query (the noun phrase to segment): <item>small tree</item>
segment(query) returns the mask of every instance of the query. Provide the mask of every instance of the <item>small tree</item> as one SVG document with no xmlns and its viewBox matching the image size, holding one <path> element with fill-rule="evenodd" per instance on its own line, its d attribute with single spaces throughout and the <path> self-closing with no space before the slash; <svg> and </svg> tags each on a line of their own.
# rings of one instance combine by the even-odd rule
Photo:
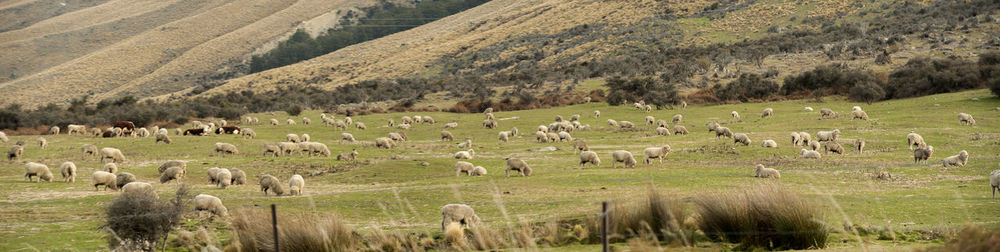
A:
<svg viewBox="0 0 1000 252">
<path fill-rule="evenodd" d="M 874 82 L 867 81 L 865 82 L 858 83 L 850 89 L 849 98 L 854 101 L 866 102 L 868 104 L 884 99 L 886 95 L 885 89 L 880 85 Z"/>
<path fill-rule="evenodd" d="M 182 214 L 187 207 L 185 203 L 189 195 L 187 186 L 183 185 L 176 191 L 176 197 L 168 201 L 159 201 L 150 195 L 143 192 L 135 193 L 125 193 L 114 199 L 107 209 L 107 223 L 102 226 L 111 232 L 109 243 L 112 248 L 125 246 L 125 250 L 139 250 L 150 251 L 154 249 L 157 241 L 162 239 L 164 243 L 170 231 L 180 223 Z"/>
<path fill-rule="evenodd" d="M 625 79 L 618 77 L 613 77 L 605 84 L 609 89 L 609 93 L 607 99 L 609 105 L 620 105 L 626 101 L 635 101 L 642 100 L 659 108 L 672 105 L 679 102 L 675 85 L 667 82 L 659 78 L 644 77 L 631 79 Z"/>
</svg>

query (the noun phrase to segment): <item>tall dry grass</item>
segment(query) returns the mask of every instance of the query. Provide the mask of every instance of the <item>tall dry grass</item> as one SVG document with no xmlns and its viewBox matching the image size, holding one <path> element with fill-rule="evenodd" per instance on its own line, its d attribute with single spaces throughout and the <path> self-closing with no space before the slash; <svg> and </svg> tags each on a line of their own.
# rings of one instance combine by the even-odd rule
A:
<svg viewBox="0 0 1000 252">
<path fill-rule="evenodd" d="M 993 227 L 989 228 L 979 225 L 972 225 L 970 224 L 965 227 L 954 236 L 952 240 L 948 241 L 944 246 L 938 249 L 930 249 L 927 251 L 943 251 L 950 252 L 954 251 L 971 252 L 977 252 L 981 251 L 985 252 L 990 251 L 1000 251 L 1000 228 Z"/>
<path fill-rule="evenodd" d="M 655 240 L 656 245 L 662 243 L 678 246 L 689 246 L 693 244 L 693 237 L 696 230 L 695 225 L 684 225 L 685 221 L 690 215 L 686 204 L 677 199 L 665 195 L 652 188 L 645 199 L 635 202 L 612 203 L 608 211 L 608 229 L 610 242 L 620 242 L 627 241 L 631 238 L 641 238 L 647 240 Z M 590 238 L 587 242 L 600 242 L 601 228 L 599 217 L 593 217 L 587 227 Z"/>
<path fill-rule="evenodd" d="M 336 216 L 313 213 L 284 213 L 279 211 L 278 218 L 279 250 L 284 251 L 354 251 L 363 249 L 360 236 Z M 242 209 L 234 212 L 231 226 L 234 231 L 234 238 L 230 246 L 239 251 L 274 251 L 274 243 L 270 212 L 263 209 Z"/>
<path fill-rule="evenodd" d="M 735 192 L 722 192 L 695 200 L 700 218 L 699 227 L 710 239 L 738 243 L 744 248 L 789 249 L 824 248 L 829 231 L 817 217 L 818 210 L 809 201 L 795 193 L 785 190 L 776 183 L 765 183 Z"/>
</svg>

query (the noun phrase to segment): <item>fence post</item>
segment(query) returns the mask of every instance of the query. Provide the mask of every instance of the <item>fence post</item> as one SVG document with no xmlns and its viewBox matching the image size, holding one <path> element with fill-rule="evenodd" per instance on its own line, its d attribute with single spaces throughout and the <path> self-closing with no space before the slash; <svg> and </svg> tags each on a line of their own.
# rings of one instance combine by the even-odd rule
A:
<svg viewBox="0 0 1000 252">
<path fill-rule="evenodd" d="M 607 216 L 608 208 L 608 202 L 603 200 L 602 205 L 602 209 L 601 216 L 602 244 L 603 252 L 609 252 L 608 235 L 608 220 Z"/>
<path fill-rule="evenodd" d="M 276 216 L 276 206 L 275 204 L 271 204 L 271 209 L 272 225 L 273 229 L 274 247 L 274 251 L 277 252 L 279 251 L 279 239 L 277 223 Z"/>
</svg>

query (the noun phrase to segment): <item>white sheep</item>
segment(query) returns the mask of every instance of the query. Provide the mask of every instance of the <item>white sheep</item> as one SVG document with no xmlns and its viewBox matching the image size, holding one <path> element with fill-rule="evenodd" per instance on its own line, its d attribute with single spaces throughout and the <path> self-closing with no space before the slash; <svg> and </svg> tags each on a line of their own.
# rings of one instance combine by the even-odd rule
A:
<svg viewBox="0 0 1000 252">
<path fill-rule="evenodd" d="M 472 148 L 472 140 L 470 139 L 466 139 L 466 141 L 458 143 L 457 146 L 457 148 Z"/>
<path fill-rule="evenodd" d="M 817 151 L 822 148 L 819 142 L 815 141 L 811 141 L 807 146 L 808 147 L 812 150 Z"/>
<path fill-rule="evenodd" d="M 397 129 L 407 130 L 411 128 L 411 124 L 403 123 L 396 126 Z"/>
<path fill-rule="evenodd" d="M 232 173 L 229 169 L 221 168 L 220 168 L 216 174 L 216 185 L 224 189 L 231 185 L 232 183 Z"/>
<path fill-rule="evenodd" d="M 424 116 L 423 121 L 423 123 L 428 124 L 432 124 L 432 125 L 436 123 L 436 121 L 433 117 L 429 116 Z"/>
<path fill-rule="evenodd" d="M 441 208 L 442 218 L 442 231 L 444 231 L 446 226 L 452 223 L 458 223 L 461 225 L 466 225 L 470 227 L 475 227 L 480 224 L 481 220 L 470 206 L 463 204 L 448 204 Z"/>
<path fill-rule="evenodd" d="M 565 131 L 562 131 L 558 133 L 559 139 L 560 142 L 567 141 L 573 141 L 571 134 Z"/>
<path fill-rule="evenodd" d="M 458 127 L 458 123 L 456 122 L 449 122 L 451 123 L 446 123 L 444 126 L 444 128 L 456 128 Z"/>
<path fill-rule="evenodd" d="M 350 125 L 354 123 L 351 117 L 347 116 L 344 119 L 345 123 L 348 125 Z"/>
<path fill-rule="evenodd" d="M 671 134 L 670 130 L 664 127 L 658 127 L 655 129 L 656 135 L 666 136 Z"/>
<path fill-rule="evenodd" d="M 270 124 L 275 126 L 279 125 L 279 121 L 277 119 L 273 118 L 272 118 L 268 121 L 270 121 Z"/>
<path fill-rule="evenodd" d="M 809 112 L 813 111 L 815 110 L 811 107 L 807 107 L 809 106 L 805 107 L 804 106 L 804 111 Z"/>
<path fill-rule="evenodd" d="M 296 143 L 298 143 L 302 141 L 300 137 L 296 134 L 287 134 L 286 137 L 286 141 Z"/>
<path fill-rule="evenodd" d="M 959 113 L 958 116 L 960 123 L 962 123 L 964 125 L 974 125 L 977 123 L 976 122 L 972 115 L 965 113 Z"/>
<path fill-rule="evenodd" d="M 595 167 L 599 167 L 601 162 L 601 161 L 599 157 L 596 152 L 590 151 L 582 151 L 580 154 L 580 165 L 581 167 L 585 166 L 586 162 L 591 164 Z"/>
<path fill-rule="evenodd" d="M 684 117 L 680 114 L 675 114 L 672 118 L 672 123 L 676 124 L 681 122 L 683 118 Z"/>
<path fill-rule="evenodd" d="M 136 176 L 130 173 L 125 172 L 121 172 L 123 173 L 116 174 L 116 185 L 119 189 L 123 187 L 125 185 L 129 183 L 137 181 L 137 180 Z"/>
<path fill-rule="evenodd" d="M 678 135 L 678 134 L 683 135 L 688 135 L 689 133 L 685 126 L 679 125 L 674 125 L 673 128 L 673 134 Z"/>
<path fill-rule="evenodd" d="M 601 116 L 601 112 L 598 110 L 594 110 L 594 114 L 593 112 L 595 118 L 599 118 Z"/>
<path fill-rule="evenodd" d="M 206 173 L 209 179 L 209 183 L 212 184 L 217 184 L 218 179 L 218 175 L 219 171 L 223 168 L 215 167 L 210 168 L 206 169 Z"/>
<path fill-rule="evenodd" d="M 488 171 L 482 166 L 475 166 L 470 174 L 470 176 L 483 176 L 487 175 Z"/>
<path fill-rule="evenodd" d="M 237 168 L 231 168 L 230 171 L 232 175 L 231 184 L 234 185 L 241 185 L 246 184 L 246 173 L 243 171 Z"/>
<path fill-rule="evenodd" d="M 630 129 L 635 127 L 634 124 L 629 121 L 618 121 L 620 128 L 625 129 Z"/>
<path fill-rule="evenodd" d="M 828 141 L 836 141 L 840 134 L 840 129 L 836 129 L 832 131 L 821 131 L 817 132 L 816 137 L 817 137 L 817 141 L 821 142 Z"/>
<path fill-rule="evenodd" d="M 625 167 L 635 167 L 637 161 L 633 157 L 633 156 L 630 152 L 623 150 L 619 150 L 612 152 L 613 162 L 613 168 L 615 168 L 617 163 L 622 162 Z"/>
<path fill-rule="evenodd" d="M 549 139 L 546 132 L 540 131 L 536 131 L 535 136 L 536 134 L 536 141 L 541 142 L 543 143 L 548 142 Z"/>
<path fill-rule="evenodd" d="M 32 177 L 38 176 L 38 182 L 43 180 L 51 183 L 54 177 L 47 165 L 42 164 L 33 162 L 29 162 L 24 165 L 25 172 L 24 176 L 29 182 L 33 182 Z"/>
<path fill-rule="evenodd" d="M 801 146 L 803 142 L 802 143 L 802 139 L 799 133 L 797 132 L 792 132 L 791 134 L 790 132 L 791 144 L 794 146 Z"/>
<path fill-rule="evenodd" d="M 943 165 L 944 167 L 953 166 L 965 166 L 968 160 L 968 153 L 966 150 L 962 150 L 962 151 L 955 155 L 947 157 L 948 158 L 943 159 Z"/>
<path fill-rule="evenodd" d="M 194 206 L 196 211 L 208 211 L 212 213 L 221 217 L 225 217 L 228 215 L 228 211 L 219 198 L 214 196 L 204 194 L 200 194 L 194 197 Z"/>
<path fill-rule="evenodd" d="M 822 158 L 819 152 L 814 150 L 802 149 L 801 149 L 800 153 L 803 158 L 816 159 Z"/>
<path fill-rule="evenodd" d="M 185 161 L 175 160 L 170 160 L 166 162 L 165 162 L 158 167 L 158 172 L 161 173 L 165 172 L 167 168 L 174 167 L 179 167 L 183 170 L 186 171 L 186 163 Z"/>
<path fill-rule="evenodd" d="M 766 168 L 761 164 L 757 164 L 755 167 L 755 173 L 754 177 L 763 178 L 771 178 L 780 179 L 780 172 L 775 169 L 770 168 Z"/>
<path fill-rule="evenodd" d="M 318 155 L 325 156 L 323 157 L 328 157 L 332 154 L 331 153 L 327 145 L 323 143 L 315 142 L 306 142 L 307 149 L 309 152 L 309 156 Z"/>
<path fill-rule="evenodd" d="M 130 182 L 120 187 L 123 194 L 141 194 L 139 195 L 145 194 L 144 196 L 155 199 L 159 198 L 151 184 L 143 182 Z"/>
<path fill-rule="evenodd" d="M 1000 191 L 1000 170 L 995 170 L 990 173 L 989 177 L 989 181 L 991 186 L 991 192 L 993 196 L 992 198 L 996 198 L 996 193 Z"/>
<path fill-rule="evenodd" d="M 549 132 L 551 133 L 546 133 L 546 137 L 547 137 L 549 142 L 558 142 L 560 138 L 558 134 Z"/>
<path fill-rule="evenodd" d="M 652 111 L 652 107 L 649 105 L 645 105 L 644 109 L 646 113 L 647 112 L 648 113 Z"/>
<path fill-rule="evenodd" d="M 821 114 L 821 119 L 828 118 L 833 118 L 837 116 L 837 113 L 832 110 L 828 108 L 823 108 L 820 110 Z"/>
<path fill-rule="evenodd" d="M 150 132 L 145 128 L 139 128 L 137 131 L 137 136 L 140 137 L 148 137 L 150 136 Z"/>
<path fill-rule="evenodd" d="M 294 125 L 296 124 L 294 120 L 290 118 L 286 120 L 286 124 L 289 125 Z"/>
<path fill-rule="evenodd" d="M 47 147 L 48 143 L 47 139 L 46 139 L 43 137 L 39 137 L 38 140 L 37 139 L 40 149 L 45 149 Z"/>
<path fill-rule="evenodd" d="M 667 156 L 671 151 L 671 147 L 665 143 L 663 147 L 652 147 L 644 149 L 643 153 L 645 157 L 644 162 L 646 164 L 651 164 L 651 160 L 655 158 L 658 159 L 658 163 L 662 163 L 663 158 Z"/>
<path fill-rule="evenodd" d="M 456 170 L 456 176 L 460 176 L 462 174 L 460 173 L 465 173 L 470 176 L 472 175 L 472 171 L 473 171 L 475 167 L 472 163 L 464 161 L 459 161 L 453 166 Z"/>
<path fill-rule="evenodd" d="M 509 173 L 512 169 L 517 172 L 523 176 L 531 176 L 532 170 L 525 161 L 517 158 L 505 158 L 507 166 L 505 173 L 507 177 L 509 177 Z"/>
<path fill-rule="evenodd" d="M 84 158 L 88 156 L 97 156 L 98 154 L 98 149 L 95 145 L 91 144 L 84 144 L 81 148 Z"/>
<path fill-rule="evenodd" d="M 49 134 L 54 135 L 58 135 L 60 132 L 60 128 L 57 126 L 53 126 L 49 128 Z"/>
<path fill-rule="evenodd" d="M 84 125 L 80 125 L 70 124 L 68 125 L 67 126 L 67 134 L 70 135 L 77 133 L 82 134 L 80 135 L 86 134 L 86 126 Z"/>
<path fill-rule="evenodd" d="M 921 145 L 921 146 L 914 150 L 914 161 L 915 163 L 919 163 L 921 161 L 927 161 L 933 153 L 934 149 L 933 150 L 933 146 L 925 145 Z"/>
<path fill-rule="evenodd" d="M 857 109 L 852 111 L 852 121 L 855 119 L 866 120 L 870 119 L 869 118 L 866 112 L 859 108 Z"/>
<path fill-rule="evenodd" d="M 224 154 L 239 154 L 239 152 L 236 146 L 232 144 L 226 143 L 219 142 L 215 143 L 215 152 L 220 152 Z"/>
<path fill-rule="evenodd" d="M 709 122 L 706 124 L 706 128 L 707 126 L 709 132 L 718 132 L 716 131 L 719 126 L 720 128 L 720 125 L 716 122 Z"/>
<path fill-rule="evenodd" d="M 765 109 L 764 109 L 761 115 L 761 118 L 765 118 L 769 117 L 773 115 L 773 109 L 771 108 L 767 108 Z"/>
<path fill-rule="evenodd" d="M 778 147 L 776 141 L 775 141 L 771 139 L 766 139 L 768 140 L 763 140 L 761 146 L 765 148 L 776 148 Z"/>
<path fill-rule="evenodd" d="M 453 155 L 455 159 L 471 159 L 474 157 L 475 153 L 474 149 L 470 149 L 466 151 L 459 151 L 457 152 Z"/>
<path fill-rule="evenodd" d="M 108 172 L 110 173 L 117 174 L 119 169 L 119 167 L 114 163 L 108 163 L 103 166 L 103 170 Z"/>
<path fill-rule="evenodd" d="M 443 129 L 440 133 L 441 139 L 443 141 L 454 141 L 454 137 L 452 133 L 448 131 L 444 130 Z"/>
<path fill-rule="evenodd" d="M 918 134 L 911 131 L 906 137 L 909 149 L 913 150 L 914 145 L 918 147 L 926 144 L 923 139 L 921 135 Z"/>
<path fill-rule="evenodd" d="M 508 142 L 509 140 L 509 135 L 512 134 L 508 131 L 502 131 L 498 133 L 498 140 L 501 142 Z"/>
<path fill-rule="evenodd" d="M 833 152 L 837 154 L 844 154 L 844 149 L 840 144 L 835 141 L 829 141 L 825 143 L 824 150 L 824 154 L 828 154 L 828 152 Z"/>
<path fill-rule="evenodd" d="M 299 142 L 309 142 L 311 140 L 311 136 L 307 134 L 302 134 L 300 138 L 302 140 Z"/>
<path fill-rule="evenodd" d="M 302 195 L 302 190 L 304 189 L 304 185 L 305 185 L 304 179 L 301 175 L 297 174 L 293 174 L 295 175 L 292 175 L 289 181 L 289 191 L 290 195 Z"/>
<path fill-rule="evenodd" d="M 339 155 L 335 158 L 338 160 L 343 161 L 354 161 L 357 157 L 359 154 L 356 150 L 355 148 L 352 152 L 346 154 L 342 153 L 338 154 Z"/>
<path fill-rule="evenodd" d="M 365 124 L 362 122 L 356 122 L 355 125 L 357 129 L 362 130 L 366 130 L 367 128 L 366 124 Z"/>
<path fill-rule="evenodd" d="M 155 138 L 155 142 L 154 143 L 164 142 L 166 144 L 170 144 L 172 143 L 172 139 L 166 134 L 157 134 Z"/>
<path fill-rule="evenodd" d="M 655 118 L 652 116 L 646 116 L 645 118 L 645 122 L 650 125 L 653 125 L 655 122 Z"/>
<path fill-rule="evenodd" d="M 64 182 L 71 182 L 69 183 L 75 182 L 75 178 L 77 174 L 77 169 L 76 165 L 72 162 L 68 161 L 61 164 L 60 169 L 63 179 L 64 177 Z"/>
<path fill-rule="evenodd" d="M 409 141 L 408 140 L 408 138 L 405 133 L 401 132 L 390 132 L 389 134 L 388 132 L 388 137 L 394 141 L 399 142 Z"/>
<path fill-rule="evenodd" d="M 618 122 L 612 119 L 607 119 L 607 124 L 611 127 L 617 127 L 615 128 L 619 127 L 619 126 Z"/>
<path fill-rule="evenodd" d="M 98 186 L 103 185 L 105 186 L 105 192 L 109 188 L 113 190 L 117 190 L 117 178 L 115 174 L 110 173 L 103 171 L 95 171 L 92 175 L 92 181 L 94 188 L 95 186 L 95 191 L 98 191 Z"/>
<path fill-rule="evenodd" d="M 120 149 L 113 148 L 109 147 L 105 147 L 100 150 L 101 156 L 101 160 L 102 164 L 105 160 L 105 159 L 109 159 L 114 163 L 121 163 L 127 160 L 126 159 L 125 157 L 122 153 Z"/>
<path fill-rule="evenodd" d="M 556 115 L 554 121 L 557 122 L 561 122 L 563 121 L 563 117 L 560 115 Z"/>
<path fill-rule="evenodd" d="M 5 143 L 9 141 L 9 139 L 5 132 L 0 131 L 0 142 L 1 142 Z"/>
<path fill-rule="evenodd" d="M 734 143 L 741 143 L 745 145 L 745 146 L 749 146 L 752 142 L 752 140 L 744 133 L 737 133 L 733 135 Z"/>
<path fill-rule="evenodd" d="M 734 134 L 731 129 L 727 128 L 729 127 L 718 126 L 715 130 L 717 138 L 721 136 L 723 136 L 727 138 L 733 138 L 734 136 Z"/>
<path fill-rule="evenodd" d="M 799 132 L 800 137 L 801 139 L 801 143 L 804 144 L 808 144 L 811 142 L 813 142 L 809 133 L 805 132 Z"/>
<path fill-rule="evenodd" d="M 386 137 L 380 137 L 375 139 L 376 147 L 379 148 L 391 149 L 395 146 L 395 142 L 391 139 Z"/>
<path fill-rule="evenodd" d="M 167 183 L 171 181 L 177 180 L 179 181 L 184 176 L 185 172 L 181 167 L 177 166 L 167 168 L 161 175 L 160 180 L 161 183 Z"/>
<path fill-rule="evenodd" d="M 496 120 L 488 119 L 483 121 L 483 126 L 484 128 L 493 129 L 498 127 L 498 123 Z"/>
<path fill-rule="evenodd" d="M 732 111 L 731 114 L 732 120 L 737 122 L 741 121 L 741 118 L 738 112 L 736 111 Z"/>
<path fill-rule="evenodd" d="M 269 190 L 278 196 L 284 195 L 284 189 L 281 182 L 277 178 L 269 174 L 265 174 L 260 177 L 259 184 L 262 191 L 267 195 Z"/>
<path fill-rule="evenodd" d="M 657 120 L 655 125 L 658 127 L 661 127 L 668 128 L 669 126 L 666 120 L 664 120 L 660 119 L 662 120 Z"/>
</svg>

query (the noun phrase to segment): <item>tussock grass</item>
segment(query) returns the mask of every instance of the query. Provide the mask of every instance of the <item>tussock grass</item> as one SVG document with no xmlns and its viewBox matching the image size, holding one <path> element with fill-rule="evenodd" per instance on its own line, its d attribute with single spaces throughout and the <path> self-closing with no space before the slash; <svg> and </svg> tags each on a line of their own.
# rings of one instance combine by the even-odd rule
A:
<svg viewBox="0 0 1000 252">
<path fill-rule="evenodd" d="M 314 213 L 279 213 L 278 219 L 279 246 L 281 251 L 347 251 L 361 249 L 360 236 L 342 221 L 339 217 Z M 263 209 L 241 209 L 233 213 L 232 227 L 235 233 L 232 246 L 244 251 L 273 251 L 274 243 L 270 212 Z"/>
<path fill-rule="evenodd" d="M 947 242 L 944 247 L 940 248 L 940 251 L 945 251 L 949 252 L 954 251 L 972 252 L 985 251 L 996 251 L 1000 246 L 1000 228 L 992 227 L 993 228 L 988 228 L 981 225 L 973 225 L 971 224 L 964 227 L 952 240 Z M 930 249 L 930 251 L 938 251 L 938 249 Z"/>
<path fill-rule="evenodd" d="M 804 198 L 783 188 L 777 183 L 756 184 L 745 191 L 717 193 L 711 196 L 696 199 L 695 204 L 699 207 L 698 212 L 700 219 L 699 227 L 710 239 L 738 243 L 744 248 L 760 247 L 770 249 L 804 249 L 825 247 L 828 234 L 828 230 L 818 218 L 818 210 Z"/>
<path fill-rule="evenodd" d="M 665 195 L 652 188 L 646 198 L 635 202 L 626 202 L 612 203 L 608 211 L 608 223 L 609 241 L 614 242 L 626 241 L 630 238 L 640 237 L 646 240 L 655 240 L 657 244 L 661 241 L 668 244 L 674 245 L 689 246 L 693 244 L 693 237 L 696 227 L 684 224 L 689 215 L 687 205 L 677 199 Z M 581 233 L 592 235 L 590 241 L 600 243 L 600 218 L 593 218 L 588 226 L 589 230 Z"/>
</svg>

